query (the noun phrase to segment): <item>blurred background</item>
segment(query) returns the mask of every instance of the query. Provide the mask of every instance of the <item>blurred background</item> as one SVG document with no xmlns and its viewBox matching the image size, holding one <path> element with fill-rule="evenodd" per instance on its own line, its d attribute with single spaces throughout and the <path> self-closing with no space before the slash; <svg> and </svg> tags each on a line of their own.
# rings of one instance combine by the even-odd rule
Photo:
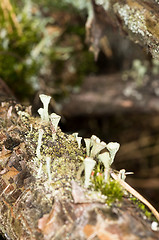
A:
<svg viewBox="0 0 159 240">
<path fill-rule="evenodd" d="M 101 49 L 96 56 L 91 52 L 86 25 L 89 9 L 88 1 L 59 0 L 0 0 L 0 96 L 3 101 L 6 95 L 11 95 L 24 105 L 33 105 L 33 111 L 35 115 L 40 105 L 39 94 L 44 93 L 53 97 L 50 107 L 50 112 L 54 111 L 62 116 L 61 129 L 67 133 L 78 132 L 81 137 L 90 137 L 93 133 L 105 142 L 116 141 L 120 143 L 121 147 L 112 168 L 119 170 L 123 168 L 135 174 L 127 178 L 128 183 L 143 195 L 159 210 L 159 99 L 159 62 L 151 57 L 147 50 L 130 41 L 107 19 L 105 27 L 105 37 L 101 43 Z"/>
</svg>

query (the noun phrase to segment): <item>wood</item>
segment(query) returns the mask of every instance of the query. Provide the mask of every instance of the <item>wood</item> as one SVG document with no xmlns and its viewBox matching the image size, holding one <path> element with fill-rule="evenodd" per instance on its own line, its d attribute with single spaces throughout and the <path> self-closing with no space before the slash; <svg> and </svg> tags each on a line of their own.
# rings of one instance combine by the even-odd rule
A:
<svg viewBox="0 0 159 240">
<path fill-rule="evenodd" d="M 94 12 L 94 14 L 91 20 L 89 19 L 86 25 L 87 31 L 87 41 L 90 45 L 91 50 L 94 52 L 96 59 L 100 49 L 107 49 L 107 51 L 104 51 L 108 57 L 111 53 L 111 50 L 108 51 L 109 47 L 107 39 L 110 37 L 106 35 L 108 25 L 111 23 L 114 29 L 120 28 L 121 32 L 130 39 L 136 43 L 140 44 L 144 48 L 151 53 L 154 58 L 159 59 L 159 28 L 158 24 L 159 14 L 159 2 L 154 0 L 104 0 L 102 4 L 98 5 L 98 0 L 92 0 L 92 5 Z"/>
<path fill-rule="evenodd" d="M 78 170 L 82 163 L 81 159 L 85 156 L 85 151 L 83 147 L 79 149 L 72 135 L 66 135 L 58 128 L 56 141 L 52 143 L 51 130 L 49 124 L 42 123 L 40 119 L 31 116 L 30 108 L 26 108 L 24 112 L 19 115 L 18 111 L 24 111 L 25 108 L 13 101 L 2 103 L 0 109 L 0 212 L 0 230 L 7 239 L 18 240 L 33 240 L 51 240 L 66 239 L 71 240 L 76 239 L 83 240 L 87 239 L 111 240 L 115 239 L 120 240 L 132 239 L 133 240 L 138 240 L 142 238 L 146 240 L 157 240 L 159 237 L 159 232 L 151 231 L 151 222 L 145 219 L 140 209 L 129 200 L 128 196 L 124 197 L 120 203 L 116 202 L 111 207 L 105 204 L 105 198 L 99 193 L 85 189 L 83 186 L 83 179 L 79 180 L 76 177 Z M 38 137 L 38 131 L 41 127 L 44 131 L 43 144 L 41 148 L 41 160 L 37 159 L 36 152 Z M 46 169 L 46 155 L 51 155 L 51 173 L 52 179 L 50 183 Z M 43 168 L 39 174 L 40 162 L 42 162 Z"/>
</svg>

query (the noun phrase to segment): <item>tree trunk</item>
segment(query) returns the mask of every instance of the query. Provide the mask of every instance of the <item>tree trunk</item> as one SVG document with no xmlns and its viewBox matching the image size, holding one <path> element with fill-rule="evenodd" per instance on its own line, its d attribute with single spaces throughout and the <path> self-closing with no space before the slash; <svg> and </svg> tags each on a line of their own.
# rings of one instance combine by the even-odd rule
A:
<svg viewBox="0 0 159 240">
<path fill-rule="evenodd" d="M 120 28 L 123 34 L 128 37 L 136 43 L 138 43 L 145 48 L 151 53 L 154 58 L 159 59 L 159 28 L 158 24 L 159 14 L 159 5 L 158 1 L 152 0 L 105 0 L 101 3 L 97 0 L 92 0 L 92 5 L 94 13 L 91 21 L 89 17 L 89 19 L 86 26 L 87 30 L 87 41 L 90 45 L 93 52 L 94 51 L 96 58 L 101 47 L 108 56 L 111 54 L 108 43 L 107 38 L 110 38 L 106 34 L 108 25 L 111 23 L 113 28 Z"/>
<path fill-rule="evenodd" d="M 85 150 L 83 147 L 79 148 L 73 136 L 64 134 L 58 127 L 55 141 L 52 140 L 53 129 L 51 124 L 43 122 L 38 118 L 32 117 L 30 107 L 25 108 L 14 101 L 1 102 L 0 113 L 0 211 L 0 230 L 7 239 L 18 240 L 27 240 L 31 239 L 44 240 L 62 239 L 75 240 L 95 239 L 104 240 L 137 240 L 141 239 L 150 240 L 155 240 L 159 239 L 159 232 L 151 230 L 151 221 L 146 218 L 144 214 L 130 199 L 128 193 L 123 197 L 121 201 L 116 201 L 111 205 L 106 204 L 106 197 L 92 189 L 87 189 L 83 187 L 83 177 L 77 177 L 80 168 L 82 164 L 82 160 L 85 156 Z M 43 130 L 42 144 L 38 154 L 39 129 Z M 50 158 L 50 163 L 47 162 Z"/>
</svg>

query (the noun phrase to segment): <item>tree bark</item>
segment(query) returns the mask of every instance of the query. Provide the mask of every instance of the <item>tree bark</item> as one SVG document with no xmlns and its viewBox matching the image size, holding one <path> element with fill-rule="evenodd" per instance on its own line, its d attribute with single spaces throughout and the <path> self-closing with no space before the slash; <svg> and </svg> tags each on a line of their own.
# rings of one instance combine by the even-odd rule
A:
<svg viewBox="0 0 159 240">
<path fill-rule="evenodd" d="M 159 28 L 158 24 L 159 14 L 159 5 L 158 1 L 152 0 L 104 0 L 99 5 L 98 0 L 92 0 L 92 5 L 94 13 L 91 22 L 89 18 L 86 26 L 87 30 L 87 41 L 90 45 L 91 50 L 94 51 L 96 58 L 101 47 L 104 51 L 109 57 L 110 52 L 108 43 L 107 38 L 110 38 L 107 35 L 107 28 L 111 23 L 113 28 L 120 28 L 121 32 L 130 39 L 135 42 L 146 48 L 150 52 L 154 58 L 159 59 Z"/>
<path fill-rule="evenodd" d="M 159 239 L 159 232 L 152 231 L 151 226 L 151 221 L 145 218 L 144 214 L 129 198 L 128 193 L 124 196 L 121 202 L 116 201 L 111 207 L 105 203 L 106 199 L 101 193 L 83 188 L 83 178 L 79 179 L 77 173 L 82 164 L 82 160 L 85 156 L 85 150 L 82 146 L 80 150 L 72 135 L 66 135 L 58 128 L 55 141 L 52 140 L 52 126 L 48 123 L 41 122 L 41 119 L 32 117 L 30 107 L 25 108 L 14 101 L 1 102 L 0 113 L 0 211 L 0 230 L 7 239 L 18 240 L 28 240 L 33 239 L 44 240 L 63 239 L 74 240 L 96 239 L 103 240 L 124 240 L 128 239 L 137 240 L 141 239 L 150 240 L 155 240 Z M 43 129 L 42 145 L 40 149 L 40 157 L 37 156 L 37 149 L 39 134 L 39 129 Z M 51 179 L 49 179 L 48 166 L 46 156 L 50 156 L 50 168 Z"/>
</svg>

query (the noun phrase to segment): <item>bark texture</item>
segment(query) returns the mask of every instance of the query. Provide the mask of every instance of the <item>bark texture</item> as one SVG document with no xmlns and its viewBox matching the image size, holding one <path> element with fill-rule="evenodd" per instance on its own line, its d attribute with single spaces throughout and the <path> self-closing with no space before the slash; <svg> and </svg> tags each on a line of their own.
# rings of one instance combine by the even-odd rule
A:
<svg viewBox="0 0 159 240">
<path fill-rule="evenodd" d="M 111 53 L 108 44 L 107 37 L 110 38 L 106 35 L 108 23 L 111 23 L 114 28 L 120 28 L 122 33 L 127 36 L 136 43 L 138 43 L 145 48 L 151 53 L 154 58 L 159 59 L 159 28 L 158 24 L 159 14 L 159 2 L 154 0 L 103 0 L 102 2 L 97 0 L 92 0 L 92 4 L 94 12 L 94 15 L 91 22 L 89 18 L 87 25 L 87 40 L 95 54 L 96 57 L 101 47 L 108 57 Z"/>
<path fill-rule="evenodd" d="M 78 179 L 77 174 L 79 167 L 81 166 L 83 157 L 85 157 L 85 150 L 82 146 L 80 150 L 72 135 L 66 135 L 58 128 L 56 135 L 56 140 L 52 142 L 52 125 L 43 123 L 39 118 L 32 117 L 30 107 L 25 108 L 13 101 L 2 103 L 0 109 L 0 207 L 0 230 L 7 239 L 18 240 L 28 240 L 32 239 L 43 240 L 63 239 L 76 240 L 94 239 L 99 240 L 138 240 L 142 239 L 149 240 L 155 240 L 159 239 L 159 232 L 152 231 L 151 226 L 151 221 L 145 219 L 144 215 L 129 199 L 129 195 L 126 195 L 121 202 L 114 203 L 111 207 L 105 204 L 105 198 L 99 193 L 92 190 L 88 190 L 83 187 L 83 179 Z M 42 145 L 40 149 L 41 158 L 38 158 L 36 152 L 39 133 L 39 129 L 43 129 Z M 51 175 L 51 180 L 49 179 L 46 155 L 51 157 L 50 165 Z"/>
</svg>

